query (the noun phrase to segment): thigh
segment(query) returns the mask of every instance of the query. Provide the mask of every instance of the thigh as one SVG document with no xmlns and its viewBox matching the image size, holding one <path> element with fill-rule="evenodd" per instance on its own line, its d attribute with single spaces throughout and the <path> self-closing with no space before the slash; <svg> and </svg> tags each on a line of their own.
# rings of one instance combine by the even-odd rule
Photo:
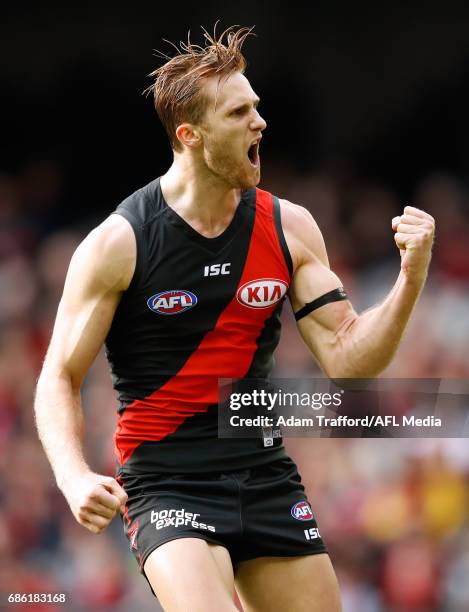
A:
<svg viewBox="0 0 469 612">
<path fill-rule="evenodd" d="M 337 579 L 328 554 L 322 554 L 294 557 L 263 557 L 239 563 L 235 575 L 236 587 L 245 612 L 269 612 L 273 610 L 280 610 L 284 612 L 338 612 L 342 610 Z"/>
<path fill-rule="evenodd" d="M 205 612 L 210 609 L 222 612 L 235 612 L 233 570 L 229 553 L 224 547 L 211 544 L 199 538 L 179 538 L 161 545 L 150 554 L 144 564 L 144 572 L 165 612 Z"/>
</svg>

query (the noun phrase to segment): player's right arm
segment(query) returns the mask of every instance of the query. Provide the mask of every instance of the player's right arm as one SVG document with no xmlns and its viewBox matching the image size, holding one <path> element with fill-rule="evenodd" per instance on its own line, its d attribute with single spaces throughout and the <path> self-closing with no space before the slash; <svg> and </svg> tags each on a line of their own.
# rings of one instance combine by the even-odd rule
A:
<svg viewBox="0 0 469 612">
<path fill-rule="evenodd" d="M 118 215 L 112 215 L 90 233 L 77 249 L 71 260 L 50 343 L 36 389 L 35 412 L 38 433 L 55 475 L 57 483 L 66 498 L 77 521 L 95 534 L 105 529 L 127 499 L 125 492 L 112 477 L 94 473 L 87 464 L 83 455 L 82 434 L 83 416 L 80 395 L 80 387 L 87 372 L 106 338 L 123 291 L 128 288 L 134 272 L 136 257 L 136 244 L 133 232 L 128 222 Z"/>
</svg>

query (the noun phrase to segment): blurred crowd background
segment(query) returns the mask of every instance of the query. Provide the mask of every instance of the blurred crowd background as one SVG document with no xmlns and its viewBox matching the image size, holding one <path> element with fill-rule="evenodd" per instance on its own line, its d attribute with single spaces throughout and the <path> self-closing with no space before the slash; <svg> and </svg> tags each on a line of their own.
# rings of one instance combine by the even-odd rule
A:
<svg viewBox="0 0 469 612">
<path fill-rule="evenodd" d="M 26 15 L 9 6 L 0 25 L 0 72 L 2 88 L 0 179 L 0 591 L 5 609 L 23 609 L 6 603 L 5 593 L 66 592 L 66 605 L 41 606 L 41 610 L 108 611 L 155 610 L 155 602 L 130 553 L 118 519 L 104 534 L 95 537 L 76 523 L 58 489 L 37 438 L 32 409 L 34 386 L 50 335 L 70 256 L 88 231 L 114 209 L 121 199 L 165 170 L 171 153 L 149 102 L 140 96 L 155 61 L 150 55 L 163 37 L 178 41 L 189 27 L 210 26 L 220 15 L 215 3 L 189 8 L 182 21 L 144 1 L 131 13 L 107 3 L 88 9 L 82 6 L 32 6 Z M 343 3 L 320 5 L 299 21 L 274 2 L 267 13 L 242 1 L 236 9 L 223 10 L 222 25 L 256 23 L 258 38 L 247 43 L 248 74 L 262 99 L 261 110 L 269 124 L 262 146 L 263 176 L 261 186 L 311 210 L 324 235 L 332 268 L 339 274 L 356 309 L 361 311 L 382 300 L 398 275 L 400 259 L 391 232 L 391 219 L 409 202 L 432 213 L 438 225 L 430 277 L 399 352 L 384 376 L 396 378 L 468 378 L 469 300 L 469 115 L 469 10 L 464 2 L 451 8 L 409 6 L 403 16 L 395 9 L 370 4 L 359 16 Z M 469 608 L 469 445 L 466 439 L 293 439 L 285 441 L 297 462 L 340 580 L 345 612 L 466 612 Z M 105 358 L 100 354 L 83 387 L 86 456 L 95 471 L 114 474 L 113 433 L 116 421 L 116 403 Z M 313 377 L 320 371 L 299 338 L 288 306 L 274 374 L 279 377 Z"/>
</svg>

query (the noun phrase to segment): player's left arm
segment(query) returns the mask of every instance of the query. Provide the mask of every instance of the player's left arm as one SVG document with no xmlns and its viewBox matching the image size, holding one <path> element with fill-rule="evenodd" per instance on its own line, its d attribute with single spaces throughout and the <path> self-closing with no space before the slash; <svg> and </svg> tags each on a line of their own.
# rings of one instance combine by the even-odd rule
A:
<svg viewBox="0 0 469 612">
<path fill-rule="evenodd" d="M 390 362 L 399 344 L 414 306 L 425 282 L 430 261 L 435 225 L 433 218 L 425 212 L 407 205 L 404 210 L 403 215 L 392 220 L 395 241 L 401 253 L 401 270 L 394 286 L 382 303 L 358 316 L 348 299 L 340 299 L 340 290 L 332 294 L 339 301 L 331 301 L 313 310 L 298 321 L 298 328 L 304 340 L 327 375 L 332 378 L 369 378 L 378 375 Z M 294 272 L 290 289 L 290 297 L 294 312 L 298 313 L 305 305 L 341 287 L 340 279 L 330 269 L 325 246 L 320 230 L 308 210 L 285 201 L 281 201 L 282 221 L 285 237 L 293 259 Z"/>
</svg>

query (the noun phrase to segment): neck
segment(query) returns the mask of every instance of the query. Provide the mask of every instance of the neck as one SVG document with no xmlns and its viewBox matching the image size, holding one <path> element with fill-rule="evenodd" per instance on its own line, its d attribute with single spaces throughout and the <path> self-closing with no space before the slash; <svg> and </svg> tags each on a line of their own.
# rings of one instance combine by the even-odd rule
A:
<svg viewBox="0 0 469 612">
<path fill-rule="evenodd" d="M 210 237 L 220 234 L 229 223 L 235 212 L 241 197 L 241 190 L 231 187 L 208 170 L 205 165 L 197 164 L 180 154 L 175 154 L 173 163 L 167 172 L 161 178 L 161 188 L 166 202 L 187 222 L 193 226 L 199 232 Z"/>
</svg>

